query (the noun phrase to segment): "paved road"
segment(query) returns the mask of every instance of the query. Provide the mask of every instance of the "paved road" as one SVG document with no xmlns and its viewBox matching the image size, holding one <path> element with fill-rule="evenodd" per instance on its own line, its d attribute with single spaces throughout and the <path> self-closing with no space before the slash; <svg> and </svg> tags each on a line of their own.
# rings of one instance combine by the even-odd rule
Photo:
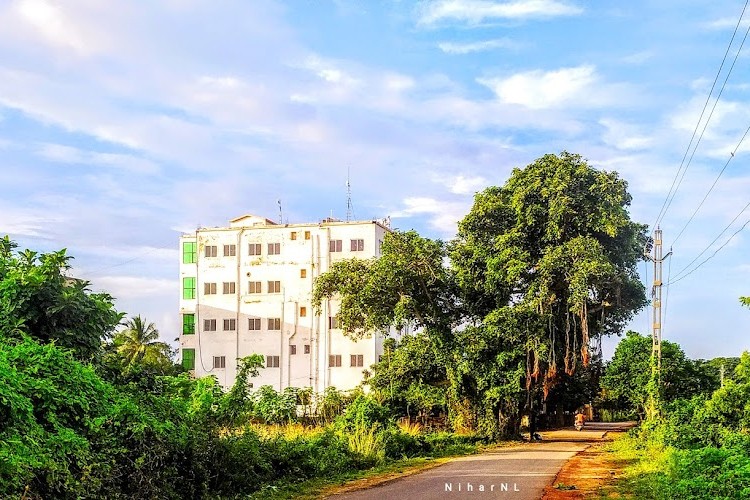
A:
<svg viewBox="0 0 750 500">
<path fill-rule="evenodd" d="M 542 432 L 543 441 L 490 451 L 479 455 L 458 458 L 438 467 L 401 479 L 395 480 L 373 488 L 329 497 L 336 500 L 396 500 L 400 499 L 417 500 L 448 499 L 490 499 L 537 500 L 542 496 L 544 487 L 552 482 L 565 461 L 603 437 L 606 432 L 630 428 L 633 424 L 600 424 L 588 423 L 583 431 L 566 430 Z"/>
</svg>

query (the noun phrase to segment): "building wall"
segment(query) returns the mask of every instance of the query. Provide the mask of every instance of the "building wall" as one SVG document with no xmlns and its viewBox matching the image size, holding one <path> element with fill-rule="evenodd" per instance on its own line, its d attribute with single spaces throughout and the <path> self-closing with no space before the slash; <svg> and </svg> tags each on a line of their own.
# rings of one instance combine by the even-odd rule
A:
<svg viewBox="0 0 750 500">
<path fill-rule="evenodd" d="M 215 375 L 226 388 L 233 384 L 236 375 L 237 359 L 254 353 L 278 357 L 278 366 L 265 367 L 253 382 L 255 387 L 271 385 L 278 390 L 288 387 L 312 387 L 317 392 L 331 385 L 341 389 L 351 389 L 361 382 L 363 372 L 376 362 L 382 351 L 382 338 L 376 334 L 356 342 L 346 338 L 338 328 L 329 328 L 331 319 L 338 311 L 338 301 L 325 301 L 320 316 L 314 313 L 311 301 L 314 278 L 327 270 L 333 261 L 355 257 L 367 259 L 380 256 L 380 245 L 388 229 L 373 221 L 343 222 L 324 222 L 317 224 L 278 225 L 259 217 L 247 216 L 232 221 L 227 228 L 201 229 L 180 239 L 181 254 L 180 279 L 195 278 L 195 299 L 180 297 L 180 315 L 193 314 L 195 318 L 195 333 L 180 335 L 181 349 L 195 349 L 195 376 Z M 195 243 L 195 262 L 185 263 L 183 253 L 186 244 Z M 340 366 L 329 366 L 330 355 L 340 356 Z M 224 357 L 225 366 L 214 365 L 214 357 Z M 224 287 L 234 282 L 234 293 Z"/>
</svg>

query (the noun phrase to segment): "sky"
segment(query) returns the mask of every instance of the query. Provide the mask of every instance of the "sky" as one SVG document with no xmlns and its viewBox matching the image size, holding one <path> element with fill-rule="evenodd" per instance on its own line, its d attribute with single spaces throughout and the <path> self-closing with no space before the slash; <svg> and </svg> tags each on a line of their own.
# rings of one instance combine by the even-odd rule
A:
<svg viewBox="0 0 750 500">
<path fill-rule="evenodd" d="M 659 219 L 671 257 L 664 263 L 664 278 L 678 279 L 723 247 L 700 267 L 664 290 L 664 338 L 679 343 L 690 357 L 734 356 L 750 348 L 750 310 L 741 308 L 737 297 L 750 294 L 750 228 L 729 238 L 750 219 L 750 151 L 750 139 L 741 140 L 750 123 L 750 40 L 739 50 L 750 24 L 750 8 L 727 52 L 745 2 L 738 0 L 647 0 L 590 2 L 579 0 L 442 0 L 426 1 L 298 0 L 294 1 L 166 0 L 127 2 L 97 0 L 1 0 L 0 17 L 0 234 L 8 234 L 22 247 L 48 252 L 64 248 L 74 257 L 71 275 L 91 281 L 92 290 L 112 293 L 119 310 L 154 321 L 166 341 L 178 336 L 178 237 L 198 227 L 225 226 L 231 218 L 248 213 L 278 219 L 281 199 L 284 223 L 314 222 L 329 216 L 346 217 L 348 174 L 356 219 L 390 218 L 394 227 L 449 241 L 471 206 L 475 192 L 505 182 L 513 168 L 526 166 L 542 155 L 565 150 L 583 155 L 595 168 L 618 171 L 629 184 L 632 220 L 653 226 Z M 629 327 L 645 333 L 651 328 L 647 309 Z M 663 217 L 658 216 L 673 186 L 679 186 Z M 694 212 L 723 168 L 723 173 L 698 212 Z M 649 264 L 640 264 L 643 279 L 654 278 Z M 605 356 L 611 355 L 617 338 L 604 343 Z"/>
</svg>

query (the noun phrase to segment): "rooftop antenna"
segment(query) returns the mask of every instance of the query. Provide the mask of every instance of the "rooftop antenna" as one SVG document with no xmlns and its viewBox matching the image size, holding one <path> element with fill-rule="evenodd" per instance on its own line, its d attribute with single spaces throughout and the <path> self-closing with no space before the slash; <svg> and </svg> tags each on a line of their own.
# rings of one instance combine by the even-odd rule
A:
<svg viewBox="0 0 750 500">
<path fill-rule="evenodd" d="M 280 199 L 279 200 L 278 198 L 277 203 L 279 207 L 279 224 L 283 224 L 283 220 L 282 203 Z"/>
<path fill-rule="evenodd" d="M 350 222 L 354 216 L 353 211 L 353 207 L 351 194 L 350 173 L 350 167 L 347 167 L 347 179 L 346 183 L 347 191 L 347 199 L 346 222 Z"/>
</svg>

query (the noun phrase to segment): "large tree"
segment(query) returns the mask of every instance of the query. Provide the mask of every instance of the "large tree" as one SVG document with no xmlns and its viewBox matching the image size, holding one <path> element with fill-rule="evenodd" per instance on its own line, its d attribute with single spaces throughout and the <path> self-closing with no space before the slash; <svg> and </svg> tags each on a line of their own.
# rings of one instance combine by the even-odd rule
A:
<svg viewBox="0 0 750 500">
<path fill-rule="evenodd" d="M 443 242 L 420 237 L 415 231 L 401 232 L 396 231 L 385 234 L 380 258 L 367 260 L 355 259 L 334 262 L 328 271 L 316 280 L 313 293 L 313 303 L 317 310 L 321 310 L 323 300 L 336 296 L 340 299 L 339 323 L 346 334 L 354 338 L 359 338 L 373 331 L 385 332 L 391 327 L 402 328 L 408 325 L 414 328 L 424 328 L 437 338 L 444 342 L 450 341 L 450 333 L 459 316 L 454 301 L 455 296 L 451 273 L 444 265 L 445 249 Z"/>
<path fill-rule="evenodd" d="M 609 410 L 641 418 L 645 418 L 647 412 L 648 386 L 651 376 L 652 340 L 650 336 L 643 336 L 634 331 L 629 331 L 616 348 L 612 359 L 607 365 L 604 375 L 601 380 L 602 392 L 602 404 Z M 679 398 L 689 398 L 695 395 L 709 395 L 719 387 L 719 377 L 704 360 L 693 361 L 686 356 L 678 344 L 663 339 L 661 347 L 662 354 L 660 379 L 662 400 L 667 403 Z"/>
<path fill-rule="evenodd" d="M 491 436 L 517 432 L 522 404 L 532 410 L 534 399 L 546 397 L 565 371 L 569 375 L 589 362 L 591 344 L 605 335 L 619 333 L 632 315 L 646 303 L 644 289 L 637 275 L 637 265 L 646 242 L 645 227 L 630 220 L 628 207 L 631 200 L 626 183 L 614 173 L 595 170 L 576 154 L 546 155 L 523 169 L 515 169 L 504 187 L 492 187 L 477 195 L 470 213 L 460 222 L 458 237 L 448 247 L 452 268 L 445 266 L 446 248 L 441 242 L 424 239 L 413 232 L 388 234 L 385 239 L 381 259 L 368 261 L 353 260 L 336 263 L 316 281 L 314 296 L 316 304 L 337 294 L 341 301 L 340 321 L 345 331 L 354 336 L 413 321 L 431 337 L 449 379 L 448 406 L 454 426 L 463 423 Z"/>
<path fill-rule="evenodd" d="M 43 343 L 55 342 L 59 346 L 71 349 L 79 359 L 91 360 L 101 350 L 102 340 L 110 337 L 122 316 L 114 309 L 112 297 L 105 293 L 90 293 L 88 282 L 67 277 L 71 257 L 67 256 L 65 250 L 49 253 L 39 253 L 29 250 L 16 252 L 17 244 L 6 237 L 0 240 L 0 337 L 8 338 L 13 337 L 18 338 L 27 335 Z"/>
<path fill-rule="evenodd" d="M 559 380 L 561 371 L 572 375 L 578 366 L 588 366 L 591 347 L 604 336 L 619 333 L 636 312 L 646 304 L 644 288 L 638 277 L 637 268 L 646 239 L 646 226 L 631 221 L 628 210 L 631 201 L 626 182 L 615 173 L 594 169 L 579 155 L 564 152 L 559 155 L 548 154 L 522 169 L 514 169 L 504 187 L 491 187 L 477 194 L 471 211 L 459 224 L 459 234 L 450 249 L 451 261 L 467 312 L 479 326 L 476 336 L 499 335 L 513 347 L 525 370 L 524 383 L 530 408 L 537 396 L 544 398 Z"/>
</svg>

